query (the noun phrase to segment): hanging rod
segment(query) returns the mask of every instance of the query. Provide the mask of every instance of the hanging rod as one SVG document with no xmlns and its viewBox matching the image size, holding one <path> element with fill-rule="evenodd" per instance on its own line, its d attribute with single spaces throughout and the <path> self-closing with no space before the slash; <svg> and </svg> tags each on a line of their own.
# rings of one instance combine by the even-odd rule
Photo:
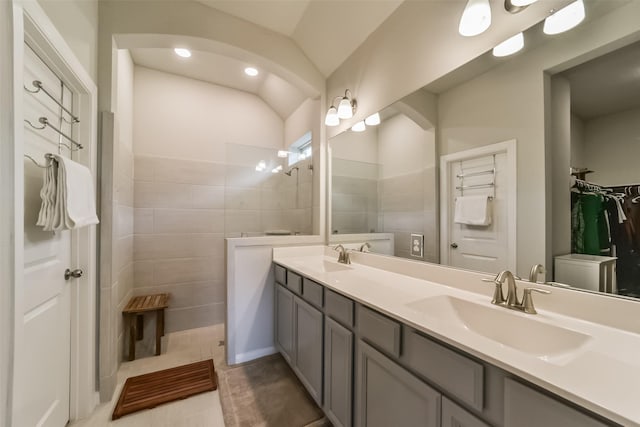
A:
<svg viewBox="0 0 640 427">
<path fill-rule="evenodd" d="M 42 91 L 69 115 L 72 119 L 72 123 L 79 123 L 80 121 L 78 117 L 76 116 L 69 110 L 50 93 L 46 90 L 42 84 L 42 82 L 38 80 L 33 80 L 32 85 L 38 89 L 32 90 L 24 86 L 24 89 L 29 92 L 34 94 Z"/>
<path fill-rule="evenodd" d="M 483 171 L 482 171 L 470 173 L 466 173 L 458 174 L 455 176 L 458 178 L 465 178 L 469 177 L 478 176 L 489 174 L 495 174 L 495 168 L 492 169 Z"/>
<path fill-rule="evenodd" d="M 462 190 L 478 188 L 490 188 L 495 187 L 495 184 L 493 183 L 489 183 L 485 184 L 478 184 L 474 185 L 458 186 L 455 188 L 458 190 Z"/>
<path fill-rule="evenodd" d="M 44 169 L 48 168 L 51 165 L 49 164 L 44 166 L 40 164 L 32 157 L 30 155 L 24 154 L 23 156 L 27 158 L 33 162 L 37 167 Z M 48 153 L 44 155 L 44 157 L 49 160 L 50 159 L 54 159 L 54 157 L 52 154 Z"/>
<path fill-rule="evenodd" d="M 40 127 L 33 124 L 28 120 L 24 119 L 25 122 L 30 125 L 33 129 L 41 130 L 48 126 L 72 143 L 78 149 L 83 149 L 82 145 L 74 140 L 69 136 L 56 127 L 51 124 L 47 118 L 43 116 L 37 120 L 44 126 Z"/>
</svg>

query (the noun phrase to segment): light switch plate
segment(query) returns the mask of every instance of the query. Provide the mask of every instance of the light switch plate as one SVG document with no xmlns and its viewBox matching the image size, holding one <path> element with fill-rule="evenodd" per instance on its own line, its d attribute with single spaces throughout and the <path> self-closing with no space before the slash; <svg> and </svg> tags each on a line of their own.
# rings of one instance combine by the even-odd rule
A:
<svg viewBox="0 0 640 427">
<path fill-rule="evenodd" d="M 424 234 L 411 234 L 410 247 L 410 252 L 411 256 L 419 258 L 423 258 Z"/>
</svg>

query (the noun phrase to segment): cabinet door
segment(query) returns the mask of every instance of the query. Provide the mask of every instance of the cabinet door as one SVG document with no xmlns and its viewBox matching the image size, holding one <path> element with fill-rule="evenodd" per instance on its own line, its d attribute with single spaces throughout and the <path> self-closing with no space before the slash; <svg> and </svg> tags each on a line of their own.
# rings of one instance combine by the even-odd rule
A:
<svg viewBox="0 0 640 427">
<path fill-rule="evenodd" d="M 489 425 L 485 423 L 459 406 L 444 397 L 442 399 L 442 427 L 489 427 Z"/>
<path fill-rule="evenodd" d="M 276 346 L 288 363 L 293 366 L 295 360 L 294 345 L 294 337 L 293 294 L 282 286 L 277 283 L 275 295 L 276 314 L 275 319 L 276 323 L 275 328 L 275 340 Z"/>
<path fill-rule="evenodd" d="M 424 383 L 379 352 L 364 342 L 359 340 L 357 344 L 357 361 L 356 382 L 357 386 L 356 401 L 356 425 L 362 427 L 381 427 L 398 426 L 409 427 L 413 426 L 436 427 L 440 425 L 441 394 Z"/>
<path fill-rule="evenodd" d="M 322 403 L 322 382 L 323 360 L 323 316 L 321 312 L 299 298 L 294 296 L 295 338 L 294 344 L 296 357 L 295 366 L 301 380 L 306 387 L 313 398 L 321 407 Z"/>
<path fill-rule="evenodd" d="M 328 317 L 325 321 L 325 361 L 324 382 L 325 392 L 324 396 L 325 412 L 332 424 L 336 427 L 352 427 L 353 373 L 353 333 Z"/>
<path fill-rule="evenodd" d="M 561 402 L 539 392 L 520 383 L 507 378 L 505 379 L 504 402 L 505 414 L 504 423 L 505 427 L 526 427 L 549 426 L 576 427 L 604 427 L 606 424 Z"/>
</svg>

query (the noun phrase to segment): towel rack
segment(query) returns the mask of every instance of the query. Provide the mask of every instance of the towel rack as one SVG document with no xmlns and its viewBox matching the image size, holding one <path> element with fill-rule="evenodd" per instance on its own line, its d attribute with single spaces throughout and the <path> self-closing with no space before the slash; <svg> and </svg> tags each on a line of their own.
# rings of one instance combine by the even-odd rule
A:
<svg viewBox="0 0 640 427">
<path fill-rule="evenodd" d="M 44 87 L 41 81 L 37 80 L 33 80 L 32 84 L 37 90 L 32 90 L 24 86 L 25 90 L 33 94 L 37 93 L 41 91 L 44 93 L 52 100 L 71 117 L 72 121 L 71 123 L 79 123 L 80 121 L 78 117 L 76 116 L 69 110 L 48 91 Z"/>
<path fill-rule="evenodd" d="M 27 158 L 33 162 L 37 167 L 44 169 L 48 168 L 51 164 L 46 165 L 42 165 L 40 164 L 32 157 L 30 155 L 24 154 L 23 156 Z M 45 159 L 54 159 L 54 157 L 52 154 L 48 153 L 44 155 Z"/>
<path fill-rule="evenodd" d="M 475 172 L 464 173 L 463 164 L 460 160 L 460 173 L 456 174 L 456 176 L 460 181 L 460 185 L 456 186 L 455 189 L 461 191 L 461 196 L 464 195 L 464 190 L 470 189 L 491 188 L 493 189 L 493 196 L 490 196 L 490 200 L 491 199 L 495 198 L 496 176 L 496 158 L 494 153 L 493 156 L 493 168 Z M 476 184 L 464 185 L 464 179 L 472 177 L 482 176 L 484 175 L 492 175 L 491 182 Z"/>
<path fill-rule="evenodd" d="M 40 127 L 35 125 L 26 119 L 23 120 L 33 128 L 39 130 L 45 129 L 45 127 L 49 127 L 55 131 L 70 142 L 73 146 L 77 147 L 77 150 L 84 148 L 83 145 L 77 142 L 69 136 L 59 129 L 51 124 L 47 118 L 43 116 L 37 120 L 43 125 Z M 73 150 L 72 146 L 67 148 Z"/>
</svg>

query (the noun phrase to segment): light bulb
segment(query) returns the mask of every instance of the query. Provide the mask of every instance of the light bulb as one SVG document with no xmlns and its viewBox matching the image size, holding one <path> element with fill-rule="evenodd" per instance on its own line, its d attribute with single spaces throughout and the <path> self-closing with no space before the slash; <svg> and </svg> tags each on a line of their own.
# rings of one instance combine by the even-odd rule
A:
<svg viewBox="0 0 640 427">
<path fill-rule="evenodd" d="M 355 132 L 361 132 L 366 130 L 366 126 L 364 121 L 359 121 L 361 122 L 358 122 L 352 126 L 351 130 Z"/>
<path fill-rule="evenodd" d="M 331 106 L 328 111 L 325 118 L 325 125 L 328 126 L 335 126 L 339 125 L 340 121 L 338 116 L 337 109 L 333 106 Z"/>
<path fill-rule="evenodd" d="M 289 153 L 288 151 L 284 150 L 278 150 L 277 155 L 280 158 L 287 158 Z"/>
<path fill-rule="evenodd" d="M 489 0 L 469 0 L 462 15 L 459 25 L 459 32 L 461 35 L 469 37 L 479 35 L 488 29 L 491 24 L 491 11 L 489 3 Z"/>
<path fill-rule="evenodd" d="M 175 48 L 174 51 L 177 55 L 184 58 L 188 58 L 192 56 L 191 52 L 187 49 L 183 48 Z"/>
<path fill-rule="evenodd" d="M 246 74 L 249 76 L 254 77 L 258 75 L 259 73 L 257 69 L 253 67 L 248 67 L 244 69 L 245 74 Z"/>
<path fill-rule="evenodd" d="M 352 117 L 353 117 L 353 108 L 350 99 L 345 96 L 346 97 L 343 97 L 338 106 L 337 110 L 337 114 L 338 118 L 343 119 L 348 119 Z"/>
<path fill-rule="evenodd" d="M 375 114 L 368 116 L 365 120 L 365 124 L 369 126 L 374 126 L 380 124 L 380 116 L 378 112 L 375 113 Z"/>
<path fill-rule="evenodd" d="M 538 1 L 539 0 L 510 0 L 510 3 L 514 6 L 520 7 L 524 7 L 532 4 Z"/>
<path fill-rule="evenodd" d="M 543 30 L 544 33 L 550 35 L 558 34 L 569 30 L 573 28 L 585 19 L 585 10 L 583 0 L 578 0 L 559 10 L 552 15 L 546 18 L 544 23 Z"/>
<path fill-rule="evenodd" d="M 524 46 L 524 40 L 523 33 L 521 32 L 514 36 L 504 41 L 493 48 L 493 55 L 497 57 L 502 57 L 510 55 L 515 53 L 521 50 Z"/>
</svg>

